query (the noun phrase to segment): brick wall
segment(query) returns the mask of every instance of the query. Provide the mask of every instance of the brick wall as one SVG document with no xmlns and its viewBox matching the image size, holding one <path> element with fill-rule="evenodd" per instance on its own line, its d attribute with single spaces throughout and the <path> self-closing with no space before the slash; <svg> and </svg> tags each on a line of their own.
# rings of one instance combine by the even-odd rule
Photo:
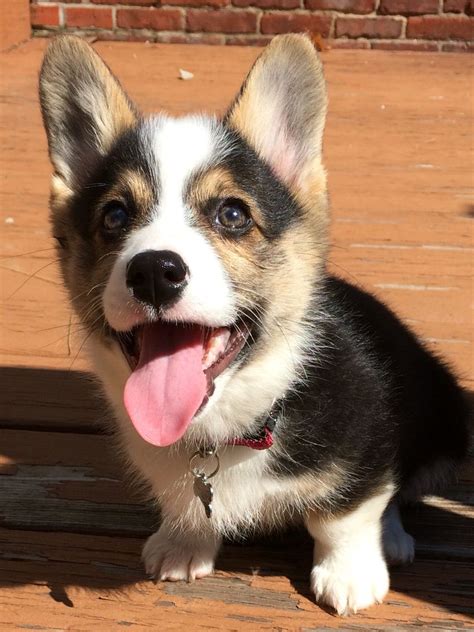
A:
<svg viewBox="0 0 474 632">
<path fill-rule="evenodd" d="M 58 32 L 74 32 L 103 39 L 189 43 L 257 45 L 266 43 L 274 34 L 306 31 L 327 41 L 331 47 L 442 51 L 474 50 L 473 31 L 474 0 L 31 0 L 31 19 L 34 36 L 51 36 Z"/>
</svg>

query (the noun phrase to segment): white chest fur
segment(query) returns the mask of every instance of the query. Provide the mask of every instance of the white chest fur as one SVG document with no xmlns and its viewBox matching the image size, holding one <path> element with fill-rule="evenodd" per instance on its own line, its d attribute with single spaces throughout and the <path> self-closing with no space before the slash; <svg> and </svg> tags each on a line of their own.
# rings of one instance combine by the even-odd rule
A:
<svg viewBox="0 0 474 632">
<path fill-rule="evenodd" d="M 270 450 L 259 451 L 239 446 L 232 447 L 228 446 L 219 450 L 220 470 L 212 480 L 214 491 L 212 519 L 207 518 L 201 502 L 193 494 L 193 477 L 189 470 L 189 461 L 193 450 L 182 447 L 157 448 L 142 440 L 134 429 L 123 406 L 122 395 L 129 370 L 121 354 L 98 345 L 91 349 L 97 373 L 100 377 L 109 399 L 113 403 L 120 431 L 121 442 L 126 457 L 135 473 L 148 484 L 153 497 L 159 504 L 164 515 L 178 525 L 185 527 L 212 529 L 224 535 L 241 535 L 244 530 L 262 526 L 272 527 L 297 517 L 307 509 L 316 506 L 318 500 L 334 492 L 344 474 L 336 465 L 325 474 L 309 473 L 294 477 L 279 477 L 270 471 L 269 465 L 272 455 Z"/>
</svg>

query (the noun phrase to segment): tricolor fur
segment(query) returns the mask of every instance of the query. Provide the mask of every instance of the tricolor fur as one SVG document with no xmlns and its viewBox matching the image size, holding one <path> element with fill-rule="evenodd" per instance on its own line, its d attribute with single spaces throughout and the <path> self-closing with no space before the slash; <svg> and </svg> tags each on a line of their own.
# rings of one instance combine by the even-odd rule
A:
<svg viewBox="0 0 474 632">
<path fill-rule="evenodd" d="M 364 292 L 327 274 L 326 267 L 328 212 L 326 177 L 321 154 L 327 97 L 321 64 L 308 38 L 292 35 L 275 38 L 260 56 L 223 120 L 201 116 L 141 116 L 104 63 L 84 41 L 70 37 L 59 38 L 49 46 L 41 72 L 40 96 L 54 172 L 51 199 L 53 230 L 57 238 L 64 280 L 77 313 L 90 333 L 89 346 L 99 377 L 116 414 L 118 434 L 132 468 L 147 483 L 163 514 L 162 527 L 144 546 L 146 570 L 162 579 L 187 579 L 210 574 L 223 536 L 241 536 L 250 530 L 303 521 L 316 541 L 311 582 L 317 599 L 345 614 L 382 600 L 388 589 L 387 556 L 403 562 L 413 558 L 413 542 L 401 525 L 396 500 L 430 491 L 465 453 L 467 441 L 466 405 L 453 377 L 383 305 Z M 245 329 L 238 354 L 213 377 L 213 387 L 179 440 L 168 446 L 159 431 L 154 445 L 139 436 L 122 400 L 134 368 L 119 341 L 161 324 L 170 332 L 205 331 L 217 349 Z M 130 277 L 131 261 L 149 251 L 175 255 L 187 273 L 175 300 L 162 305 L 156 300 L 143 300 Z M 217 446 L 222 468 L 213 480 L 215 491 L 212 519 L 206 518 L 199 500 L 193 496 L 188 460 L 199 447 Z M 234 438 L 257 431 L 276 401 L 280 403 L 273 447 L 263 451 L 226 445 Z M 241 231 L 218 222 L 221 210 L 249 220 Z M 103 220 L 112 208 L 112 221 L 127 218 L 118 232 Z M 229 350 L 215 351 L 218 363 Z"/>
</svg>

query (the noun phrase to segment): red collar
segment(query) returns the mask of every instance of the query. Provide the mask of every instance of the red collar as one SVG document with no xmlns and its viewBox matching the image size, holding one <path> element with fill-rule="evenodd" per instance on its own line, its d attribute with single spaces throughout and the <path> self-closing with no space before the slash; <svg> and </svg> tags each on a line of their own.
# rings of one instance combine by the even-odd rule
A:
<svg viewBox="0 0 474 632">
<path fill-rule="evenodd" d="M 259 432 L 254 435 L 246 435 L 232 439 L 226 444 L 232 446 L 242 446 L 251 448 L 257 450 L 263 450 L 271 448 L 274 442 L 273 433 L 282 404 L 282 400 L 277 400 L 264 418 L 263 424 Z"/>
<path fill-rule="evenodd" d="M 234 446 L 243 446 L 251 448 L 257 450 L 263 450 L 272 447 L 273 443 L 273 435 L 272 431 L 266 423 L 261 432 L 258 436 L 252 437 L 241 437 L 235 438 L 229 441 L 227 445 Z"/>
</svg>

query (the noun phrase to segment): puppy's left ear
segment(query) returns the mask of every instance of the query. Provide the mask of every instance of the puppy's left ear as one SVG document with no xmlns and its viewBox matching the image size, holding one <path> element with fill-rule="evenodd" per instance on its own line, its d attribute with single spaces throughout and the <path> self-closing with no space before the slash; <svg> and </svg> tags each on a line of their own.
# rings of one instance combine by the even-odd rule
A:
<svg viewBox="0 0 474 632">
<path fill-rule="evenodd" d="M 322 65 L 311 41 L 305 35 L 285 35 L 274 38 L 257 60 L 244 83 L 239 94 L 224 119 L 226 123 L 238 131 L 245 139 L 270 166 L 278 177 L 300 198 L 325 191 L 326 181 L 322 161 L 322 138 L 327 106 L 327 98 Z"/>
<path fill-rule="evenodd" d="M 89 44 L 77 37 L 64 36 L 55 39 L 48 47 L 40 73 L 40 99 L 44 123 L 47 133 L 50 158 L 55 170 L 56 177 L 53 183 L 70 192 L 74 191 L 84 183 L 101 157 L 105 155 L 120 134 L 135 124 L 137 117 L 137 112 L 118 82 L 109 69 Z"/>
</svg>

